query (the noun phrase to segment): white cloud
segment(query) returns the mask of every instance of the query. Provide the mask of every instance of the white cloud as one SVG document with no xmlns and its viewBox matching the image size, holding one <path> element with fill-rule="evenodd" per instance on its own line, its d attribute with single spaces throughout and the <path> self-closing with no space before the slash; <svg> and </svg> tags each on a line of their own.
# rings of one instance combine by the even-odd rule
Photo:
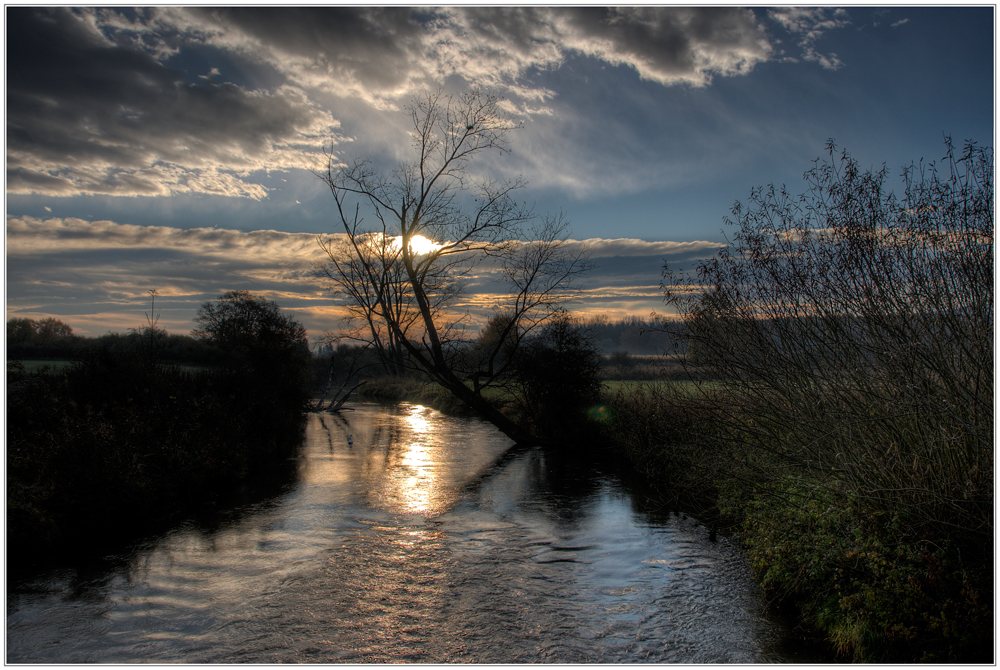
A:
<svg viewBox="0 0 1000 670">
<path fill-rule="evenodd" d="M 100 194 L 131 196 L 202 193 L 258 199 L 266 197 L 266 190 L 251 178 L 266 170 L 308 169 L 321 165 L 321 146 L 335 137 L 338 121 L 311 101 L 303 90 L 287 84 L 268 90 L 248 90 L 230 83 L 189 83 L 142 50 L 130 51 L 109 41 L 97 28 L 111 25 L 99 17 L 118 17 L 117 13 L 19 8 L 7 15 L 12 21 L 10 49 L 18 53 L 16 64 L 7 70 L 7 192 L 14 194 L 40 193 L 61 196 Z"/>
<path fill-rule="evenodd" d="M 599 238 L 578 241 L 574 240 L 569 241 L 569 248 L 575 251 L 577 246 L 582 250 L 590 251 L 595 257 L 659 256 L 666 257 L 682 254 L 686 255 L 699 253 L 710 255 L 720 248 L 720 244 L 716 242 L 700 241 L 683 242 L 663 241 L 648 241 L 639 239 L 627 238 L 607 239 Z"/>
<path fill-rule="evenodd" d="M 832 9 L 825 7 L 792 7 L 768 10 L 768 16 L 798 38 L 803 60 L 816 62 L 826 69 L 836 70 L 843 67 L 843 63 L 835 53 L 821 54 L 816 49 L 815 44 L 826 32 L 844 27 L 851 24 L 847 13 L 843 8 Z"/>
</svg>

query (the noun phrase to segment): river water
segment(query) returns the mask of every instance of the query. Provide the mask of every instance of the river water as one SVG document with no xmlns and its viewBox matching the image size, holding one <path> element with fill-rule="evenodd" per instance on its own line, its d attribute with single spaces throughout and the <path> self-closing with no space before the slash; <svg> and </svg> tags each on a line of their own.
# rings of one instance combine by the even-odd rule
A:
<svg viewBox="0 0 1000 670">
<path fill-rule="evenodd" d="M 702 663 L 805 662 L 821 660 L 795 643 L 785 626 L 771 616 L 736 546 L 690 517 L 670 511 L 606 465 L 567 450 L 518 449 L 492 427 L 477 420 L 447 417 L 420 405 L 358 404 L 352 413 L 309 416 L 296 479 L 277 494 L 208 519 L 194 519 L 98 562 L 61 568 L 7 586 L 7 663 L 228 663 L 245 662 L 568 663 L 673 662 Z"/>
</svg>

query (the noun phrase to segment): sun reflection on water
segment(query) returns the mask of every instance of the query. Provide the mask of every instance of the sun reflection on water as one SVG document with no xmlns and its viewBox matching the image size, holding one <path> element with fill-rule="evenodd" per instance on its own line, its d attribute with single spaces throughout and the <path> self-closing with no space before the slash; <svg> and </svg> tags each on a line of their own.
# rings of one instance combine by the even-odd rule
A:
<svg viewBox="0 0 1000 670">
<path fill-rule="evenodd" d="M 415 433 L 420 434 L 428 433 L 431 431 L 430 408 L 419 405 L 408 406 L 410 414 L 406 416 L 406 421 L 411 430 Z"/>
<path fill-rule="evenodd" d="M 409 412 L 404 418 L 408 430 L 402 437 L 402 452 L 399 463 L 402 467 L 400 477 L 396 478 L 398 499 L 407 512 L 422 514 L 432 513 L 444 503 L 437 463 L 435 457 L 437 450 L 434 441 L 432 409 L 418 405 L 414 405 L 406 408 Z"/>
</svg>

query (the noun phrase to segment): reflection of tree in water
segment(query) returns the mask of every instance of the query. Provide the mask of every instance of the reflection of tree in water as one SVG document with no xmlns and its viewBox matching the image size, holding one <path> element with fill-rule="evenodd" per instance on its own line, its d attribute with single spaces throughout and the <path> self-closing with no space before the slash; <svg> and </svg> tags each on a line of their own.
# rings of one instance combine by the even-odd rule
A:
<svg viewBox="0 0 1000 670">
<path fill-rule="evenodd" d="M 590 504 L 611 482 L 629 502 L 631 510 L 653 524 L 668 523 L 672 515 L 692 515 L 701 519 L 711 519 L 711 513 L 695 496 L 661 488 L 626 463 L 598 448 L 578 444 L 532 448 L 525 456 L 526 477 L 524 484 L 530 488 L 523 493 L 526 500 L 535 500 L 539 509 L 559 525 L 577 525 L 593 511 Z"/>
<path fill-rule="evenodd" d="M 328 442 L 329 449 L 332 453 L 334 450 L 333 435 L 330 428 L 327 423 L 324 416 L 319 416 L 319 419 L 321 427 L 326 434 Z"/>
<path fill-rule="evenodd" d="M 73 551 L 50 557 L 48 561 L 36 565 L 32 571 L 17 576 L 16 593 L 27 594 L 33 591 L 31 584 L 42 575 L 49 575 L 45 581 L 37 581 L 39 594 L 50 592 L 53 574 L 65 580 L 65 590 L 60 594 L 64 599 L 103 600 L 114 582 L 122 578 L 133 583 L 141 580 L 147 568 L 137 557 L 149 558 L 164 539 L 179 532 L 188 535 L 208 551 L 212 551 L 217 533 L 248 518 L 264 514 L 279 506 L 285 493 L 298 482 L 298 463 L 290 459 L 284 466 L 271 470 L 268 477 L 261 477 L 242 488 L 223 495 L 180 518 L 170 517 L 150 521 L 143 533 L 110 540 L 102 536 L 95 544 L 81 544 Z"/>
<path fill-rule="evenodd" d="M 575 525 L 587 517 L 591 511 L 588 503 L 598 494 L 608 477 L 608 459 L 596 451 L 579 445 L 554 445 L 534 448 L 527 456 L 527 466 L 530 473 L 528 480 L 532 490 L 525 497 L 530 500 L 537 500 L 539 509 L 559 525 Z"/>
<path fill-rule="evenodd" d="M 338 414 L 330 414 L 329 418 L 339 433 L 336 440 L 336 444 L 344 444 L 351 446 L 353 433 L 349 422 L 346 418 Z M 322 414 L 318 414 L 321 427 L 327 436 L 329 446 L 331 453 L 335 450 L 334 432 L 326 421 L 327 417 Z"/>
<path fill-rule="evenodd" d="M 718 511 L 695 492 L 689 492 L 662 487 L 626 464 L 621 464 L 617 473 L 618 480 L 626 493 L 633 511 L 643 515 L 653 524 L 668 524 L 672 515 L 690 516 L 711 527 L 710 536 L 714 540 L 716 533 L 714 519 L 719 519 Z"/>
</svg>

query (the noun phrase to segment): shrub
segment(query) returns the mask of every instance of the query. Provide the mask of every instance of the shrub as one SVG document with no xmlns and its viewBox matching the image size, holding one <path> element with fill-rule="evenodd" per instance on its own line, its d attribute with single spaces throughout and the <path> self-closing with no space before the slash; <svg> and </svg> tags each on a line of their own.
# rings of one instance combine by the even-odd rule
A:
<svg viewBox="0 0 1000 670">
<path fill-rule="evenodd" d="M 973 661 L 989 660 L 992 646 L 993 450 L 993 152 L 969 144 L 959 156 L 948 141 L 943 174 L 933 165 L 904 169 L 905 191 L 900 201 L 886 188 L 887 170 L 863 171 L 848 154 L 834 154 L 805 174 L 811 189 L 797 198 L 775 187 L 754 189 L 748 206 L 736 203 L 733 244 L 689 274 L 679 275 L 664 267 L 665 298 L 684 316 L 689 362 L 705 366 L 719 382 L 700 395 L 711 419 L 692 427 L 700 436 L 668 435 L 650 435 L 680 468 L 696 469 L 708 453 L 721 456 L 713 481 L 720 510 L 736 518 L 758 576 L 771 595 L 795 610 L 803 624 L 826 635 L 841 654 L 854 660 Z M 644 426 L 639 417 L 621 418 L 634 431 Z"/>
<path fill-rule="evenodd" d="M 61 374 L 30 374 L 14 368 L 8 370 L 7 438 L 8 534 L 11 561 L 17 564 L 68 543 L 100 541 L 123 531 L 148 527 L 261 475 L 272 475 L 300 445 L 303 413 L 261 380 L 244 371 L 220 369 L 192 374 L 176 368 L 141 366 L 126 358 L 96 355 Z"/>
<path fill-rule="evenodd" d="M 245 291 L 229 291 L 214 301 L 207 301 L 199 308 L 195 321 L 199 327 L 191 333 L 197 338 L 215 347 L 222 353 L 221 362 L 230 369 L 246 371 L 257 385 L 277 391 L 268 395 L 276 399 L 283 397 L 291 406 L 298 405 L 304 409 L 313 389 L 315 381 L 305 328 L 295 319 L 282 313 L 277 304 Z"/>
<path fill-rule="evenodd" d="M 969 145 L 959 157 L 948 143 L 945 175 L 940 176 L 935 166 L 914 166 L 904 170 L 905 193 L 899 202 L 886 186 L 887 170 L 863 171 L 847 153 L 822 163 L 805 174 L 811 190 L 795 198 L 782 189 L 754 189 L 749 207 L 737 204 L 733 211 L 738 228 L 731 247 L 687 277 L 665 270 L 666 298 L 684 314 L 690 340 L 727 386 L 734 408 L 725 420 L 729 437 L 781 457 L 786 465 L 820 483 L 836 481 L 846 487 L 867 515 L 906 511 L 908 532 L 926 539 L 961 536 L 971 545 L 991 542 L 993 527 L 993 219 L 992 152 Z M 758 472 L 763 482 L 775 471 L 769 468 Z"/>
<path fill-rule="evenodd" d="M 515 359 L 516 401 L 526 421 L 542 433 L 550 436 L 572 430 L 585 422 L 587 410 L 597 403 L 601 389 L 600 374 L 600 357 L 592 343 L 566 312 L 557 312 L 538 335 L 521 344 Z"/>
<path fill-rule="evenodd" d="M 909 524 L 905 512 L 865 517 L 856 500 L 829 487 L 816 487 L 803 480 L 786 476 L 766 495 L 759 495 L 746 507 L 744 529 L 748 555 L 763 587 L 770 595 L 790 608 L 805 625 L 824 634 L 840 657 L 854 661 L 989 662 L 992 654 L 992 621 L 989 594 L 981 590 L 985 575 L 974 573 L 985 566 L 967 563 L 954 546 L 907 538 Z"/>
</svg>

